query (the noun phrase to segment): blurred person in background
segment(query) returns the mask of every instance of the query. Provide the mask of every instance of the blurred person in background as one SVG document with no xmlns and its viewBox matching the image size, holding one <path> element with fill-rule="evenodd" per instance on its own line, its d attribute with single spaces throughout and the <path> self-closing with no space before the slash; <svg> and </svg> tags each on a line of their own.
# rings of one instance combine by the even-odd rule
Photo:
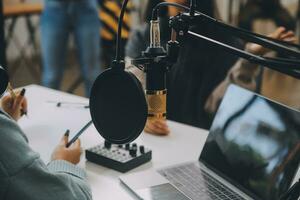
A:
<svg viewBox="0 0 300 200">
<path fill-rule="evenodd" d="M 239 16 L 240 23 L 238 24 L 242 27 L 258 33 L 263 34 L 269 33 L 275 30 L 279 27 L 284 27 L 288 30 L 295 31 L 296 23 L 296 19 L 291 14 L 287 8 L 285 8 L 279 0 L 256 0 L 252 1 L 248 1 L 242 9 Z M 261 90 L 261 94 L 269 98 L 296 109 L 300 109 L 300 96 L 298 91 L 300 91 L 300 80 L 273 70 L 269 69 L 263 69 L 262 78 Z M 286 55 L 278 55 L 281 57 L 289 57 Z M 291 42 L 299 42 L 294 40 Z"/>
<path fill-rule="evenodd" d="M 239 61 L 229 71 L 225 80 L 220 83 L 212 93 L 209 97 L 207 101 L 205 106 L 205 110 L 209 113 L 213 114 L 216 112 L 219 105 L 227 89 L 230 84 L 236 84 L 247 89 L 261 93 L 261 83 L 258 79 L 261 70 L 262 70 L 258 64 L 251 63 L 248 61 L 243 59 L 239 59 Z M 268 37 L 279 40 L 293 43 L 297 43 L 297 39 L 294 32 L 290 30 L 288 30 L 284 27 L 278 27 L 274 32 L 268 35 Z M 245 50 L 253 54 L 263 56 L 273 52 L 272 51 L 259 45 L 251 43 L 248 43 L 245 48 Z M 275 89 L 275 93 L 280 96 L 278 90 Z M 282 85 L 284 83 L 280 82 L 278 84 Z M 280 73 L 275 71 L 271 70 L 275 73 Z M 271 69 L 263 69 L 264 71 Z M 289 78 L 296 80 L 290 76 Z M 273 88 L 270 89 L 274 92 Z"/>
<path fill-rule="evenodd" d="M 178 61 L 172 68 L 168 75 L 167 86 L 168 91 L 167 102 L 167 119 L 174 120 L 183 123 L 206 129 L 210 128 L 214 115 L 223 96 L 229 84 L 234 83 L 246 88 L 256 91 L 259 86 L 256 81 L 260 73 L 260 68 L 221 49 L 212 45 L 208 42 L 195 39 L 190 37 L 187 37 L 180 42 L 181 46 Z M 244 45 L 241 41 L 223 33 L 221 29 L 216 28 L 212 29 L 209 24 L 202 24 L 201 27 L 194 28 L 194 31 L 207 36 L 224 42 L 236 47 L 261 56 L 269 51 L 258 45 L 250 44 Z M 145 50 L 149 42 L 149 24 L 133 32 L 131 39 L 126 47 L 127 59 L 132 58 L 136 58 L 140 56 L 141 51 Z M 178 13 L 178 9 L 169 9 L 168 12 L 162 12 L 160 16 L 162 45 L 164 46 L 169 39 L 170 31 L 167 24 L 169 15 L 174 15 Z M 147 121 L 145 131 L 153 134 L 165 135 L 169 133 L 169 129 L 165 120 L 158 120 L 154 121 Z M 197 5 L 197 10 L 213 17 L 218 18 L 218 12 L 214 1 L 206 0 L 198 0 Z M 269 36 L 278 39 L 288 41 L 294 41 L 294 33 L 283 28 L 280 28 Z M 136 76 L 144 83 L 144 74 L 130 65 L 127 69 L 138 75 Z M 158 2 L 154 5 L 149 3 L 150 11 Z M 171 1 L 183 4 L 184 2 L 182 1 Z M 188 6 L 190 2 L 185 2 Z"/>
<path fill-rule="evenodd" d="M 195 39 L 189 36 L 180 41 L 181 46 L 178 61 L 172 68 L 168 74 L 167 87 L 168 91 L 167 100 L 167 115 L 168 119 L 195 126 L 208 129 L 210 127 L 211 119 L 204 109 L 204 105 L 208 97 L 214 88 L 225 78 L 228 71 L 238 58 L 220 49 L 209 44 L 208 42 Z M 131 38 L 128 42 L 126 49 L 126 55 L 130 58 L 136 58 L 140 56 L 141 51 L 145 50 L 149 43 L 149 24 L 132 32 Z M 236 47 L 243 48 L 243 44 L 239 41 L 225 34 L 220 30 L 214 29 L 213 32 L 208 24 L 204 24 L 199 27 L 194 28 L 194 31 L 213 38 L 217 38 L 222 41 L 226 42 Z M 172 8 L 166 10 L 162 10 L 160 14 L 162 45 L 165 47 L 166 42 L 170 39 L 170 30 L 168 27 L 168 17 L 178 14 L 179 10 Z M 218 18 L 218 12 L 214 1 L 210 0 L 197 0 L 197 10 L 210 16 Z M 169 130 L 165 120 L 159 121 L 148 121 L 144 131 L 156 134 L 168 134 Z M 149 12 L 146 12 L 146 21 L 148 21 L 153 8 L 160 1 L 150 1 L 148 7 Z M 182 4 L 189 5 L 189 1 L 181 0 L 169 0 L 169 2 L 174 2 Z M 143 79 L 143 74 L 134 68 L 128 67 L 136 73 L 138 78 Z"/>
<path fill-rule="evenodd" d="M 95 79 L 101 73 L 100 60 L 100 38 L 99 33 L 100 23 L 98 15 L 97 0 L 46 0 L 41 20 L 41 41 L 42 49 L 43 67 L 42 84 L 47 87 L 50 87 L 55 89 L 59 89 L 65 67 L 66 54 L 68 46 L 68 40 L 71 33 L 74 37 L 74 40 L 77 47 L 79 63 L 80 63 L 80 73 L 84 80 L 86 93 L 86 96 L 89 96 L 89 92 Z"/>
</svg>

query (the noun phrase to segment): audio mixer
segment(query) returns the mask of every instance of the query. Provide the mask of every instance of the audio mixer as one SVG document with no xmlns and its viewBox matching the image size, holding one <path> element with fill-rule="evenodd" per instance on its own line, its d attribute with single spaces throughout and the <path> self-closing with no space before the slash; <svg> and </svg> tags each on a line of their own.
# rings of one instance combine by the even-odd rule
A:
<svg viewBox="0 0 300 200">
<path fill-rule="evenodd" d="M 142 145 L 138 146 L 136 143 L 123 145 L 117 145 L 106 142 L 91 148 L 86 150 L 86 159 L 89 161 L 124 173 L 141 165 L 148 162 L 152 159 L 152 151 L 146 148 Z"/>
</svg>

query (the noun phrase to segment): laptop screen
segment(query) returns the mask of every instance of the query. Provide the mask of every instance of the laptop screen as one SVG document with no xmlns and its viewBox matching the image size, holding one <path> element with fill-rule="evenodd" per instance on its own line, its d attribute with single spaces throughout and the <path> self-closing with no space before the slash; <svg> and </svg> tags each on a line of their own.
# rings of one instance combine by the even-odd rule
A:
<svg viewBox="0 0 300 200">
<path fill-rule="evenodd" d="M 233 85 L 230 85 L 216 115 L 206 142 L 199 159 L 211 169 L 241 189 L 261 199 L 272 200 L 277 199 L 289 188 L 298 169 L 300 160 L 300 113 L 277 103 L 271 101 L 249 91 Z"/>
</svg>

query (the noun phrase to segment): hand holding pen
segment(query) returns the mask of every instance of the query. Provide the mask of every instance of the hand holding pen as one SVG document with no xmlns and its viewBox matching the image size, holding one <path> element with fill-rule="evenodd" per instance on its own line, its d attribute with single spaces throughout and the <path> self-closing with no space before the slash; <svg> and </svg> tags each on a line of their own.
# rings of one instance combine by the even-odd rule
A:
<svg viewBox="0 0 300 200">
<path fill-rule="evenodd" d="M 81 144 L 79 139 L 75 140 L 77 141 L 70 146 L 68 147 L 65 146 L 68 144 L 69 140 L 69 130 L 67 130 L 60 142 L 58 146 L 57 146 L 52 154 L 51 160 L 62 160 L 67 161 L 74 164 L 78 164 L 80 161 L 80 157 L 82 153 L 82 151 Z"/>
<path fill-rule="evenodd" d="M 25 94 L 26 90 L 24 89 L 23 89 L 19 92 L 15 92 L 9 84 L 8 88 L 10 95 L 8 95 L 2 98 L 2 102 L 1 102 L 3 110 L 9 114 L 15 121 L 18 121 L 23 115 L 27 115 L 27 99 L 26 99 Z"/>
</svg>

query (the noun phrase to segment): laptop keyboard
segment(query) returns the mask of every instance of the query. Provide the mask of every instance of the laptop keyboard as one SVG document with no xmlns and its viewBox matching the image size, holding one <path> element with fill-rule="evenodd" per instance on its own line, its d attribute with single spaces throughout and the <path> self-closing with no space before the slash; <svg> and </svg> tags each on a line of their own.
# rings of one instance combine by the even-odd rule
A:
<svg viewBox="0 0 300 200">
<path fill-rule="evenodd" d="M 181 191 L 193 200 L 228 200 L 226 199 L 235 200 L 240 200 L 245 199 L 221 183 L 202 169 L 195 163 L 190 163 L 192 164 L 187 164 L 179 166 L 161 170 L 157 171 L 162 175 Z"/>
</svg>

